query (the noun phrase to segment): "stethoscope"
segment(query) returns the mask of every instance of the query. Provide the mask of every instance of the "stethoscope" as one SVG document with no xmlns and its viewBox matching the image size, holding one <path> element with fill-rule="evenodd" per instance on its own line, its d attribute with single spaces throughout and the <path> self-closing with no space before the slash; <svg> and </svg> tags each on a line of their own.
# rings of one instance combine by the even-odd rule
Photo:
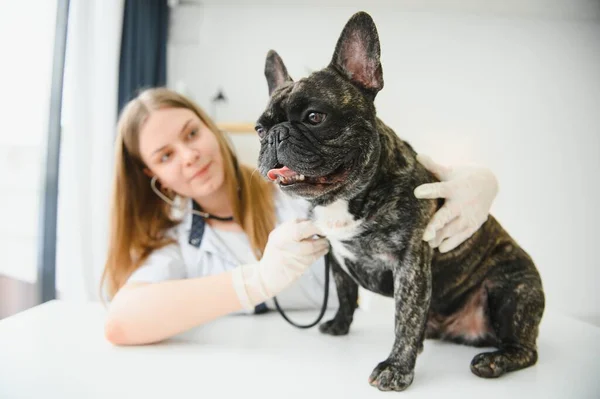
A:
<svg viewBox="0 0 600 399">
<path fill-rule="evenodd" d="M 289 318 L 279 304 L 277 298 L 273 297 L 276 308 L 282 317 L 290 324 L 298 328 L 306 329 L 311 328 L 319 323 L 322 319 L 326 311 L 328 302 L 329 288 L 330 253 L 327 253 L 324 257 L 325 270 L 324 287 L 324 296 L 322 306 L 319 314 L 317 318 L 314 322 L 304 325 L 296 323 Z M 183 212 L 197 215 L 205 219 L 212 219 L 222 221 L 233 221 L 233 216 L 227 217 L 221 217 L 205 212 L 191 208 L 186 207 Z M 157 177 L 153 176 L 150 184 L 152 189 L 156 195 L 172 207 L 177 207 L 174 201 L 161 192 L 156 186 Z M 229 248 L 219 236 L 215 234 L 217 238 L 228 251 L 233 258 L 237 260 L 240 265 L 241 263 Z"/>
</svg>

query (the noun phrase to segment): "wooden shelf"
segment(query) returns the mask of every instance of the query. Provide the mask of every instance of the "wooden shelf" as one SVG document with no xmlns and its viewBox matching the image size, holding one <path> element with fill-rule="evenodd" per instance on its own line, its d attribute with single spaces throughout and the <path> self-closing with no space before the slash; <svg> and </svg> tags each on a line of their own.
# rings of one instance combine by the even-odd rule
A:
<svg viewBox="0 0 600 399">
<path fill-rule="evenodd" d="M 217 123 L 217 127 L 221 130 L 229 133 L 242 134 L 256 134 L 254 129 L 255 125 L 254 123 L 246 122 L 224 122 L 222 123 Z"/>
</svg>

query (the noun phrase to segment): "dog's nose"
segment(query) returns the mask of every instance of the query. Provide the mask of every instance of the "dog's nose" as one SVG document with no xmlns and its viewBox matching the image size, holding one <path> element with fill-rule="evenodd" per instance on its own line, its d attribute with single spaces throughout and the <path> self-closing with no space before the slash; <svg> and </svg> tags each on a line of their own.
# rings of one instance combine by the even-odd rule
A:
<svg viewBox="0 0 600 399">
<path fill-rule="evenodd" d="M 276 126 L 274 129 L 273 136 L 276 137 L 278 142 L 281 142 L 285 140 L 289 137 L 289 131 L 288 127 L 280 125 L 281 126 Z"/>
</svg>

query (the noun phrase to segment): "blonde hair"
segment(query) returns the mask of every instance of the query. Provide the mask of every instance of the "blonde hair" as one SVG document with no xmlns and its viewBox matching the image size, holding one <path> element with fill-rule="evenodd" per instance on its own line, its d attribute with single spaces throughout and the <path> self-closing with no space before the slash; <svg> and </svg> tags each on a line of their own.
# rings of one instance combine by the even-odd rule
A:
<svg viewBox="0 0 600 399">
<path fill-rule="evenodd" d="M 253 250 L 259 258 L 266 245 L 269 233 L 275 227 L 275 214 L 272 184 L 257 176 L 252 180 L 253 168 L 239 163 L 227 138 L 201 108 L 189 99 L 175 92 L 165 88 L 154 88 L 145 90 L 127 104 L 122 111 L 118 123 L 118 133 L 115 149 L 115 163 L 111 210 L 108 256 L 101 281 L 101 290 L 106 285 L 107 294 L 111 299 L 125 283 L 128 278 L 146 259 L 155 250 L 175 241 L 166 236 L 165 232 L 180 222 L 172 218 L 171 207 L 157 196 L 151 189 L 149 176 L 143 172 L 145 167 L 139 152 L 139 135 L 142 125 L 152 111 L 167 108 L 185 108 L 193 111 L 215 135 L 219 144 L 224 166 L 225 183 L 232 208 L 235 222 L 241 225 L 248 237 Z"/>
</svg>

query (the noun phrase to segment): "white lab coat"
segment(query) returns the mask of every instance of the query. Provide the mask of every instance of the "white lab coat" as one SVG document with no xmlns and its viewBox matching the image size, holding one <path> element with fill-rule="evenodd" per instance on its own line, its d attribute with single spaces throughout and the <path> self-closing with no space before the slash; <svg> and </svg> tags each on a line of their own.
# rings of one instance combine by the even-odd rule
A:
<svg viewBox="0 0 600 399">
<path fill-rule="evenodd" d="M 153 252 L 141 266 L 130 277 L 128 282 L 156 282 L 175 279 L 193 278 L 218 274 L 232 269 L 240 265 L 238 259 L 216 234 L 211 226 L 206 223 L 201 245 L 197 247 L 190 245 L 188 241 L 192 222 L 191 205 L 191 200 L 188 205 L 188 210 L 181 222 L 168 233 L 177 240 L 177 244 L 171 244 Z M 301 278 L 284 291 L 277 295 L 277 299 L 282 309 L 320 309 L 323 301 L 324 287 L 324 257 L 315 262 Z M 304 200 L 291 198 L 276 189 L 275 194 L 275 205 L 278 224 L 290 219 L 303 218 L 307 217 L 308 205 Z M 328 308 L 337 308 L 338 300 L 334 281 L 330 276 Z M 272 299 L 265 303 L 271 309 L 276 309 Z M 251 250 L 248 242 L 248 255 Z"/>
</svg>

